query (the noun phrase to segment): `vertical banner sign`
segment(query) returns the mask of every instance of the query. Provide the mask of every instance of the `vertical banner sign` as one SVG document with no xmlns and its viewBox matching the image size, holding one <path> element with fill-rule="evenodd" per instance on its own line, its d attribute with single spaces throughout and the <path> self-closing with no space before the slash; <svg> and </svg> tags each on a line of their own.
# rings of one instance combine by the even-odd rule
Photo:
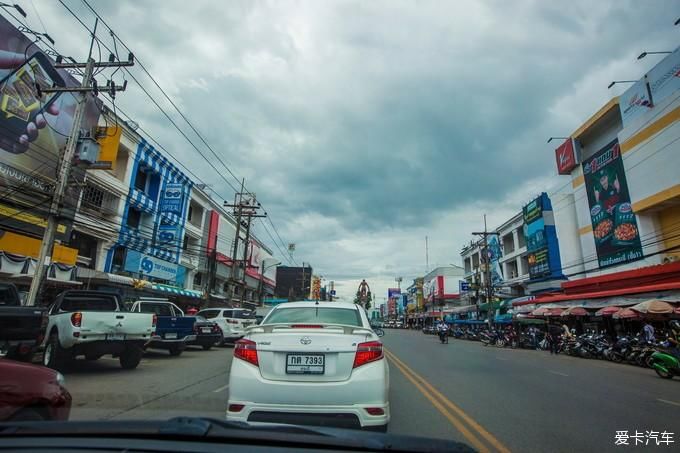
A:
<svg viewBox="0 0 680 453">
<path fill-rule="evenodd" d="M 182 218 L 181 219 L 184 203 L 184 189 L 185 185 L 181 183 L 167 182 L 161 194 L 159 204 L 160 224 L 158 229 L 157 244 L 160 249 L 174 251 L 178 251 L 181 245 L 183 229 Z M 174 261 L 175 263 L 179 262 L 179 253 L 176 253 Z"/>
<path fill-rule="evenodd" d="M 636 218 L 632 211 L 628 189 L 618 140 L 614 140 L 589 159 L 583 163 L 583 169 L 598 260 L 600 268 L 625 263 L 643 258 Z"/>
<path fill-rule="evenodd" d="M 523 208 L 523 216 L 527 249 L 527 258 L 529 269 L 530 279 L 532 280 L 548 276 L 551 272 L 548 256 L 548 244 L 545 232 L 545 224 L 543 216 L 543 201 L 542 197 L 538 197 Z"/>
<path fill-rule="evenodd" d="M 488 241 L 488 251 L 487 255 L 490 266 L 490 270 L 491 284 L 494 286 L 500 285 L 503 281 L 503 275 L 499 260 L 502 254 L 500 244 L 498 238 L 495 236 L 491 236 Z"/>
</svg>

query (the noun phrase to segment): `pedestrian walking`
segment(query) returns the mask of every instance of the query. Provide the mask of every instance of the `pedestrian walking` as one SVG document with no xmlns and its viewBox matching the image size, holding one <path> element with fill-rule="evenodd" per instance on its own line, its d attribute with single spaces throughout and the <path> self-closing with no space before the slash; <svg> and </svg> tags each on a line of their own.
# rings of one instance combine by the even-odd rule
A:
<svg viewBox="0 0 680 453">
<path fill-rule="evenodd" d="M 655 341 L 655 334 L 654 327 L 648 322 L 650 321 L 645 321 L 642 331 L 643 331 L 643 336 L 646 342 L 650 342 L 650 343 Z"/>
</svg>

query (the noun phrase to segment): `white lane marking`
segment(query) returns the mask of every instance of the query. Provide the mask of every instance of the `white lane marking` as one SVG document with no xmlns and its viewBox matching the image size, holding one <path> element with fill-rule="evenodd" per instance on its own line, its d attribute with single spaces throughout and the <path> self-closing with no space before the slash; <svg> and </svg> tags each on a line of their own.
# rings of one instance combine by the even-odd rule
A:
<svg viewBox="0 0 680 453">
<path fill-rule="evenodd" d="M 657 401 L 659 401 L 668 404 L 678 406 L 680 407 L 680 403 L 663 399 L 658 398 Z"/>
<path fill-rule="evenodd" d="M 212 392 L 216 393 L 220 392 L 228 388 L 229 386 L 229 384 L 222 386 Z"/>
<path fill-rule="evenodd" d="M 568 375 L 564 373 L 559 372 L 550 370 L 547 370 L 548 372 L 553 374 L 562 376 L 567 377 L 568 377 Z"/>
</svg>

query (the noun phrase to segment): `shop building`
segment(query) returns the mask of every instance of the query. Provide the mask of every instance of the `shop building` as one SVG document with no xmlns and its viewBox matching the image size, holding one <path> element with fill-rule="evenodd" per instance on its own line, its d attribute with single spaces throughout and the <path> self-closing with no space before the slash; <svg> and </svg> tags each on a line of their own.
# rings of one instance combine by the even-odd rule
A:
<svg viewBox="0 0 680 453">
<path fill-rule="evenodd" d="M 461 306 L 460 295 L 460 281 L 464 278 L 465 274 L 464 269 L 458 266 L 442 266 L 434 269 L 423 277 L 423 294 L 425 311 L 433 313 L 445 311 L 457 306 Z"/>
<path fill-rule="evenodd" d="M 312 279 L 313 269 L 310 265 L 303 263 L 303 266 L 279 266 L 276 270 L 276 276 L 275 297 L 284 298 L 288 298 L 292 300 L 303 300 L 308 297 L 310 292 Z"/>
<path fill-rule="evenodd" d="M 526 283 L 529 279 L 529 271 L 528 258 L 526 253 L 527 249 L 524 227 L 523 213 L 519 212 L 496 229 L 501 249 L 501 255 L 498 260 L 502 277 L 502 282 L 498 288 L 495 288 L 495 293 L 500 297 L 516 297 L 523 296 L 526 292 Z"/>
</svg>

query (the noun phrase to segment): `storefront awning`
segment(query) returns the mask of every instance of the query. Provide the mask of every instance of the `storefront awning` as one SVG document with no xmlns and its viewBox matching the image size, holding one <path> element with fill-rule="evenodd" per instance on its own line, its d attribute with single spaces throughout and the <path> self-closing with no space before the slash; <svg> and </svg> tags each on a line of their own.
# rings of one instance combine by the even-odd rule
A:
<svg viewBox="0 0 680 453">
<path fill-rule="evenodd" d="M 450 310 L 450 313 L 455 314 L 472 312 L 477 310 L 477 305 L 467 305 L 465 306 L 455 307 Z"/>
<path fill-rule="evenodd" d="M 151 287 L 152 290 L 160 291 L 169 294 L 200 299 L 204 295 L 199 291 L 191 290 L 178 287 L 154 283 Z"/>
</svg>

